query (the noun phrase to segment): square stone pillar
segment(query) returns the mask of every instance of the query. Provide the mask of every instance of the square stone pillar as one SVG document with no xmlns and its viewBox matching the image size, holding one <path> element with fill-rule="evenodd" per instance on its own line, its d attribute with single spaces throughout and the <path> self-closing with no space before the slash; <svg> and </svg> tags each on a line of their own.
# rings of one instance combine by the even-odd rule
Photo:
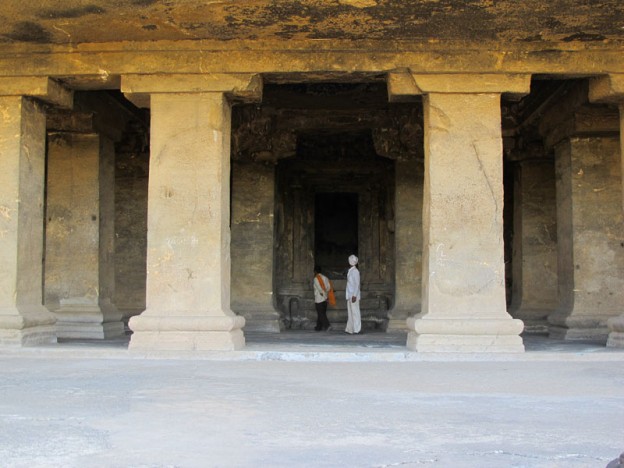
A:
<svg viewBox="0 0 624 468">
<path fill-rule="evenodd" d="M 42 305 L 43 214 L 46 118 L 42 107 L 29 99 L 18 96 L 2 96 L 0 102 L 0 203 L 0 345 L 14 345 L 18 346 L 56 342 L 55 316 Z"/>
<path fill-rule="evenodd" d="M 607 342 L 607 346 L 612 347 L 624 347 L 624 312 L 623 314 L 608 320 L 608 324 L 610 331 Z M 624 104 L 619 104 L 620 128 L 620 155 L 622 191 L 622 209 L 624 214 Z"/>
<path fill-rule="evenodd" d="M 554 164 L 552 160 L 529 159 L 517 163 L 514 184 L 513 261 L 513 275 L 512 298 L 510 309 L 512 317 L 523 320 L 526 333 L 548 333 L 548 323 L 547 318 L 557 307 L 557 248 L 555 175 Z"/>
<path fill-rule="evenodd" d="M 273 304 L 274 213 L 275 197 L 275 168 L 273 164 L 251 163 L 239 163 L 233 164 L 232 191 L 232 310 L 246 318 L 245 331 L 279 332 L 283 326 L 280 317 Z"/>
<path fill-rule="evenodd" d="M 394 307 L 388 314 L 389 318 L 387 331 L 407 331 L 406 318 L 420 312 L 421 306 L 422 262 L 422 216 L 423 194 L 423 167 L 422 162 L 415 160 L 397 160 L 395 170 L 395 256 L 396 260 L 395 281 L 395 296 Z"/>
<path fill-rule="evenodd" d="M 423 94 L 425 150 L 423 213 L 422 312 L 407 320 L 408 335 L 406 347 L 419 351 L 444 352 L 521 352 L 525 349 L 519 334 L 524 330 L 522 321 L 514 319 L 506 312 L 503 230 L 503 170 L 500 93 L 527 94 L 530 89 L 530 75 L 467 75 L 432 74 L 422 75 L 401 71 L 387 76 L 390 101 L 402 101 L 415 94 Z"/>
<path fill-rule="evenodd" d="M 146 311 L 130 320 L 130 327 L 133 331 L 129 349 L 198 350 L 231 350 L 243 347 L 245 342 L 241 329 L 245 323 L 244 318 L 234 314 L 230 309 L 230 143 L 231 108 L 226 96 L 222 92 L 151 94 L 151 150 L 148 198 L 148 234 Z"/>
<path fill-rule="evenodd" d="M 620 214 L 624 219 L 624 74 L 612 74 L 591 79 L 589 85 L 589 100 L 593 102 L 605 102 L 618 105 L 619 109 L 619 133 L 620 151 L 619 155 L 620 169 L 621 195 L 622 211 Z M 610 333 L 608 334 L 607 346 L 612 347 L 624 347 L 624 312 L 620 315 L 607 320 Z M 619 308 L 623 308 L 624 301 L 621 300 Z M 620 249 L 619 260 L 621 262 L 622 253 Z M 624 248 L 624 240 L 619 245 Z"/>
<path fill-rule="evenodd" d="M 558 144 L 555 148 L 557 183 L 557 216 L 559 257 L 559 309 L 549 317 L 551 337 L 569 339 L 590 339 L 607 340 L 608 333 L 607 320 L 621 313 L 624 305 L 624 243 L 621 198 L 621 171 L 619 139 L 603 137 L 572 137 Z"/>
<path fill-rule="evenodd" d="M 556 146 L 557 172 L 559 262 L 559 286 L 560 306 L 556 313 L 549 317 L 551 336 L 557 338 L 606 340 L 609 332 L 606 320 L 620 314 L 624 305 L 624 244 L 621 198 L 622 185 L 621 180 L 620 143 L 616 138 L 572 138 Z"/>
<path fill-rule="evenodd" d="M 513 319 L 506 311 L 503 233 L 503 219 L 502 144 L 499 94 L 446 94 L 430 93 L 424 97 L 425 133 L 425 173 L 423 219 L 423 302 L 421 315 L 409 320 L 408 348 L 420 351 L 519 352 L 525 350 L 520 335 L 523 328 L 522 321 Z"/>
<path fill-rule="evenodd" d="M 124 329 L 121 314 L 113 304 L 114 284 L 114 166 L 115 151 L 113 142 L 103 135 L 88 133 L 55 132 L 49 134 L 48 145 L 46 256 L 45 284 L 46 288 L 46 304 L 57 316 L 57 332 L 59 337 L 105 339 L 123 335 Z"/>
</svg>

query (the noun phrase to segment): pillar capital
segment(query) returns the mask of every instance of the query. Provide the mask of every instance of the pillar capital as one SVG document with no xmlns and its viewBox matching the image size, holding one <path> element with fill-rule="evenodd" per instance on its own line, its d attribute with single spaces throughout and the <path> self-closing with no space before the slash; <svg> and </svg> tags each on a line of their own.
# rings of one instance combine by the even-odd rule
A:
<svg viewBox="0 0 624 468">
<path fill-rule="evenodd" d="M 624 74 L 610 74 L 590 79 L 589 84 L 589 98 L 590 102 L 605 103 L 624 103 Z"/>
<path fill-rule="evenodd" d="M 584 80 L 572 84 L 563 90 L 557 100 L 543 111 L 543 117 L 539 125 L 538 131 L 544 138 L 544 144 L 547 149 L 553 148 L 558 144 L 573 137 L 583 137 L 615 135 L 619 132 L 620 121 L 617 109 L 604 103 L 597 103 L 591 102 L 591 91 L 592 81 Z"/>
<path fill-rule="evenodd" d="M 473 94 L 496 93 L 508 93 L 514 95 L 522 95 L 530 93 L 531 74 L 429 74 L 413 73 L 406 69 L 392 72 L 388 74 L 388 88 L 389 98 L 391 102 L 410 100 L 414 95 L 435 93 L 448 94 Z"/>
<path fill-rule="evenodd" d="M 54 132 L 92 134 L 96 133 L 117 142 L 121 140 L 130 120 L 142 120 L 141 111 L 132 112 L 120 104 L 115 99 L 105 95 L 96 95 L 92 93 L 76 92 L 73 110 L 60 109 L 47 113 L 47 132 Z"/>
<path fill-rule="evenodd" d="M 426 94 L 435 93 L 454 94 L 510 93 L 515 94 L 528 94 L 530 90 L 531 75 L 527 74 L 415 74 L 413 72 L 412 76 L 417 86 Z"/>
<path fill-rule="evenodd" d="M 236 74 L 213 73 L 209 74 L 161 74 L 143 75 L 135 74 L 122 76 L 121 83 L 121 90 L 131 102 L 140 107 L 150 107 L 149 94 L 180 93 L 209 93 L 213 92 L 227 94 L 241 100 L 253 102 L 261 100 L 263 84 L 261 76 L 257 74 Z"/>
<path fill-rule="evenodd" d="M 73 91 L 66 88 L 58 82 L 47 77 L 0 77 L 0 96 L 26 96 L 36 98 L 55 106 L 67 109 L 71 109 L 73 105 Z"/>
</svg>

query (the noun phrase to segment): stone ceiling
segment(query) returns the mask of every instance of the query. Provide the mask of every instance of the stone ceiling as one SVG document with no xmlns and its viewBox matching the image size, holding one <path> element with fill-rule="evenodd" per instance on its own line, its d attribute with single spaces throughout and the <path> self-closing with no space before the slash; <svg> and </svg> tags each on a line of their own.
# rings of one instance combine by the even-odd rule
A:
<svg viewBox="0 0 624 468">
<path fill-rule="evenodd" d="M 338 40 L 446 41 L 599 42 L 624 41 L 624 0 L 320 0 L 285 1 L 281 0 L 230 1 L 200 0 L 3 0 L 0 7 L 0 43 L 36 43 L 69 44 L 126 41 L 178 40 L 199 39 L 223 41 L 236 40 Z"/>
</svg>

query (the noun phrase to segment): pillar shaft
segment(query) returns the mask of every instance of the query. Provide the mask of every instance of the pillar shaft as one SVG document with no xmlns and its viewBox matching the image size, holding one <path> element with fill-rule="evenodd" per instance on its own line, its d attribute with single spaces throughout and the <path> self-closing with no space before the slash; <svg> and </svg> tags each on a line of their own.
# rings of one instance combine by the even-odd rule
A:
<svg viewBox="0 0 624 468">
<path fill-rule="evenodd" d="M 504 277 L 502 153 L 500 94 L 444 94 L 430 93 L 424 99 L 425 123 L 425 173 L 423 219 L 423 297 L 422 314 L 408 321 L 408 347 L 420 351 L 524 351 L 520 336 L 523 326 L 522 322 L 511 318 L 506 312 Z"/>
<path fill-rule="evenodd" d="M 45 285 L 46 283 L 46 304 L 56 315 L 58 336 L 66 338 L 88 338 L 103 339 L 122 335 L 124 331 L 121 315 L 113 304 L 114 281 L 114 143 L 107 138 L 96 134 L 62 133 L 50 133 L 48 145 L 48 172 Z"/>
<path fill-rule="evenodd" d="M 547 316 L 557 308 L 557 274 L 556 207 L 555 178 L 554 164 L 552 160 L 528 160 L 517 164 L 514 185 L 513 286 L 510 313 L 513 317 L 523 320 L 526 332 L 541 333 L 548 333 Z"/>
<path fill-rule="evenodd" d="M 151 94 L 151 151 L 148 199 L 147 307 L 144 313 L 131 319 L 130 326 L 134 332 L 130 344 L 131 349 L 200 350 L 223 349 L 236 349 L 245 345 L 242 330 L 245 321 L 230 310 L 230 230 L 229 226 L 230 180 L 230 106 L 222 92 Z"/>
<path fill-rule="evenodd" d="M 606 339 L 608 334 L 607 320 L 611 317 L 621 314 L 624 306 L 624 242 L 621 197 L 622 186 L 619 141 L 615 138 L 595 138 L 572 137 L 555 146 L 558 204 L 557 209 L 559 280 L 559 309 L 549 317 L 551 336 L 556 338 L 575 339 Z"/>
<path fill-rule="evenodd" d="M 56 342 L 55 317 L 42 306 L 43 212 L 43 205 L 45 162 L 45 115 L 39 105 L 21 97 L 0 97 L 0 266 L 0 344 L 15 345 L 24 345 Z"/>
<path fill-rule="evenodd" d="M 416 160 L 398 161 L 396 162 L 395 179 L 395 256 L 396 260 L 395 287 L 395 299 L 393 309 L 389 312 L 388 331 L 406 331 L 406 318 L 420 312 L 421 304 L 422 269 L 422 215 L 423 193 L 423 174 L 422 163 Z"/>
<path fill-rule="evenodd" d="M 279 332 L 283 325 L 278 314 L 273 305 L 273 263 L 275 184 L 275 166 L 256 163 L 237 163 L 233 165 L 232 216 L 232 309 L 246 318 L 245 330 L 268 332 Z"/>
<path fill-rule="evenodd" d="M 608 323 L 610 331 L 607 342 L 607 346 L 612 347 L 624 347 L 624 313 L 616 317 L 609 319 Z M 620 130 L 620 175 L 622 186 L 622 212 L 624 217 L 624 104 L 619 104 Z"/>
</svg>

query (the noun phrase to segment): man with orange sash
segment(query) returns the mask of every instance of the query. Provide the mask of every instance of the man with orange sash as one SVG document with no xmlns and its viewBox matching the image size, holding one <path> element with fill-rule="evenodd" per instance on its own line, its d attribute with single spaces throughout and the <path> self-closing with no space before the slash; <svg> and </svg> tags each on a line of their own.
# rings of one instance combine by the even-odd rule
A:
<svg viewBox="0 0 624 468">
<path fill-rule="evenodd" d="M 327 330 L 331 329 L 331 326 L 327 316 L 328 294 L 331 287 L 329 279 L 321 273 L 321 267 L 317 265 L 314 269 L 315 276 L 313 281 L 313 285 L 315 301 L 315 306 L 317 313 L 317 321 L 315 331 Z"/>
</svg>

